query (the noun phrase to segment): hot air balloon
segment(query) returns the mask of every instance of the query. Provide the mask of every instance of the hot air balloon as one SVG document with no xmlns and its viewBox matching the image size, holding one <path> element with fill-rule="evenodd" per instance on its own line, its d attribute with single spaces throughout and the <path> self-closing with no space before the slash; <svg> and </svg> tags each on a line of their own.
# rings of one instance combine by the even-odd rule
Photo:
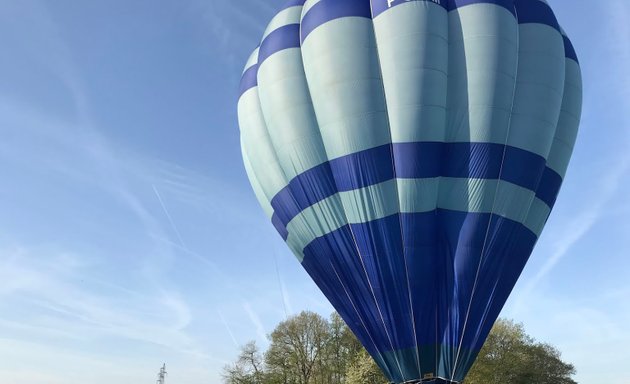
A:
<svg viewBox="0 0 630 384">
<path fill-rule="evenodd" d="M 315 283 L 354 332 L 388 378 L 395 383 L 462 383 L 525 265 L 556 201 L 575 144 L 581 111 L 581 74 L 575 51 L 546 0 L 292 0 L 273 18 L 247 64 L 241 80 L 238 112 L 243 160 L 251 185 L 267 216 Z"/>
</svg>

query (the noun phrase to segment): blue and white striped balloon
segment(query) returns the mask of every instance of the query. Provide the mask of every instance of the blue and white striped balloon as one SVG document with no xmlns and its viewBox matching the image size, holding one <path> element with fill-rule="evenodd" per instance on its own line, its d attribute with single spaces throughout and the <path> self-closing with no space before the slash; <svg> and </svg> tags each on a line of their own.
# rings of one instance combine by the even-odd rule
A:
<svg viewBox="0 0 630 384">
<path fill-rule="evenodd" d="M 307 271 L 392 382 L 458 383 L 464 379 L 518 278 L 550 214 L 566 172 L 576 138 L 581 112 L 581 75 L 576 53 L 545 0 L 291 0 L 273 19 L 243 72 L 238 109 L 244 163 L 256 196 L 275 227 Z"/>
</svg>

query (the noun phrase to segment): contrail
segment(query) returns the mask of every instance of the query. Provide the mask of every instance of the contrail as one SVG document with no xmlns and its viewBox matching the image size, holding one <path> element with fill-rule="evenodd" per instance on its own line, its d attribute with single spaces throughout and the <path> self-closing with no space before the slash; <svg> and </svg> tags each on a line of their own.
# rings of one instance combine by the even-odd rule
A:
<svg viewBox="0 0 630 384">
<path fill-rule="evenodd" d="M 239 348 L 239 344 L 236 339 L 228 323 L 222 313 L 218 308 L 217 310 L 218 314 L 227 330 L 236 348 Z"/>
<path fill-rule="evenodd" d="M 258 337 L 263 341 L 268 341 L 265 329 L 260 318 L 256 312 L 252 308 L 248 301 L 243 303 L 243 308 L 248 315 L 252 323 L 255 327 L 257 331 Z"/>
<path fill-rule="evenodd" d="M 188 250 L 188 249 L 174 221 L 171 216 L 162 199 L 155 185 L 153 184 L 152 183 L 152 187 L 154 191 L 154 192 L 157 197 L 162 208 L 171 225 L 172 228 L 176 234 L 179 241 L 181 245 L 184 249 Z"/>
<path fill-rule="evenodd" d="M 282 301 L 285 314 L 285 319 L 288 319 L 289 315 L 288 307 L 287 302 L 288 302 L 284 284 L 281 278 L 278 263 L 277 256 L 276 252 L 273 252 L 274 257 L 274 261 L 276 272 L 278 282 L 280 290 L 282 297 Z"/>
</svg>

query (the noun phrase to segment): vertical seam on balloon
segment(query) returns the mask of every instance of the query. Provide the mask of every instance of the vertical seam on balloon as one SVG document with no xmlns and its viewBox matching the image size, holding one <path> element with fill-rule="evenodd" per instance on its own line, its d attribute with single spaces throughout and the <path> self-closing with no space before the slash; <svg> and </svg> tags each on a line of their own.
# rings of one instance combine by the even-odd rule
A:
<svg viewBox="0 0 630 384">
<path fill-rule="evenodd" d="M 394 351 L 395 351 L 392 340 L 382 313 L 381 306 L 380 306 L 367 270 L 364 259 L 362 255 L 355 236 L 352 226 L 347 217 L 346 210 L 342 203 L 342 209 L 348 223 L 348 227 L 350 232 L 353 239 L 354 244 L 362 266 L 365 273 L 369 288 L 374 300 L 380 318 L 383 325 L 383 330 L 384 330 L 393 352 L 395 360 L 397 364 L 402 377 L 404 378 L 402 367 Z M 373 22 L 371 18 L 369 22 Z M 334 184 L 337 184 L 336 179 Z M 339 189 L 337 186 L 337 190 Z"/>
<path fill-rule="evenodd" d="M 342 201 L 341 206 L 341 212 L 342 212 L 349 229 L 355 248 L 365 274 L 369 289 L 377 309 L 383 325 L 383 329 L 393 350 L 393 344 L 386 325 L 377 299 L 368 273 L 356 239 L 356 237 L 352 228 L 352 224 L 349 222 L 347 214 Z M 326 146 L 322 136 L 321 128 L 318 121 L 318 130 L 326 151 Z M 302 21 L 305 14 L 303 11 L 300 21 L 300 35 L 302 28 Z M 402 369 L 397 358 L 396 361 L 399 369 L 402 375 Z M 339 189 L 337 185 L 337 181 L 333 178 L 338 195 Z M 310 94 L 310 87 L 308 83 L 308 77 L 306 77 L 307 81 L 307 86 Z M 365 327 L 368 335 L 372 338 L 367 327 Z M 376 349 L 379 354 L 384 355 L 377 347 Z M 300 52 L 303 53 L 302 48 L 302 42 L 300 45 Z M 360 319 L 363 323 L 363 320 L 359 314 Z M 316 121 L 317 119 L 317 114 L 315 113 Z M 302 56 L 303 62 L 305 58 Z M 313 108 L 315 103 L 313 102 Z"/>
<path fill-rule="evenodd" d="M 507 145 L 509 141 L 510 128 L 516 93 L 516 86 L 518 77 L 519 55 L 520 39 L 517 38 L 516 63 L 516 75 L 513 90 L 511 111 L 505 138 L 501 163 L 494 195 L 484 239 L 477 268 L 469 302 L 466 313 L 455 360 L 450 380 L 453 381 L 457 372 L 457 367 L 459 363 L 459 360 L 471 309 L 479 278 L 481 267 L 483 263 L 485 250 L 490 230 L 492 224 L 493 214 L 496 202 L 507 149 Z M 516 7 L 514 6 L 517 37 L 520 33 L 518 25 L 518 15 Z"/>
<path fill-rule="evenodd" d="M 375 348 L 375 350 L 379 353 L 384 364 L 385 362 L 384 358 L 372 336 L 369 332 L 367 327 L 362 317 L 350 295 L 344 283 L 334 265 L 331 260 L 330 265 L 343 289 L 357 315 L 367 334 Z M 385 368 L 389 370 L 389 369 L 385 364 Z M 387 372 L 390 374 L 391 376 L 391 372 Z"/>
<path fill-rule="evenodd" d="M 331 264 L 336 275 L 343 287 L 346 294 L 351 302 L 360 321 L 364 328 L 366 333 L 375 346 L 376 351 L 382 354 L 375 342 L 374 344 L 373 338 L 361 315 L 356 308 L 351 298 L 332 263 Z M 344 220 L 352 235 L 355 248 L 358 254 L 358 246 L 352 232 L 351 225 L 348 220 L 345 210 L 341 201 L 340 200 L 340 205 Z M 315 112 L 314 102 L 311 96 L 311 100 L 313 108 L 313 112 L 317 125 L 317 132 L 319 135 L 319 139 L 322 143 L 322 147 L 326 153 L 326 150 L 319 123 L 317 120 L 317 115 Z M 302 20 L 307 12 L 304 13 L 306 2 L 303 7 L 300 19 L 299 28 L 300 37 L 302 32 Z M 304 72 L 307 90 L 310 97 L 310 87 L 308 83 L 308 77 L 307 78 L 305 68 Z M 304 58 L 302 48 L 302 42 L 300 42 L 300 55 L 302 58 L 302 64 L 304 69 Z M 335 195 L 340 195 L 335 180 L 335 185 L 336 191 Z M 325 158 L 328 158 L 327 153 Z"/>
<path fill-rule="evenodd" d="M 447 69 L 446 102 L 446 114 L 444 122 L 444 140 L 446 144 L 452 142 L 449 133 L 450 107 L 450 94 L 449 89 L 451 73 L 451 51 L 450 47 L 452 42 L 451 29 L 450 10 L 448 10 L 447 19 L 447 41 L 448 45 L 447 56 Z M 442 297 L 438 296 L 434 303 L 435 319 L 435 325 L 436 329 L 435 336 L 435 361 L 434 372 L 438 375 L 441 362 L 445 357 L 443 352 L 440 348 L 440 336 L 438 332 L 439 312 L 440 306 L 439 299 Z M 439 215 L 441 193 L 443 183 L 443 178 L 439 176 L 438 180 L 436 202 L 436 215 Z M 449 156 L 446 156 L 451 149 L 447 147 L 447 153 L 442 152 L 440 162 L 442 167 L 445 167 L 449 160 Z M 442 230 L 442 224 L 438 216 L 436 219 L 436 225 L 441 233 Z M 440 247 L 441 239 L 440 233 L 438 233 L 439 239 L 437 240 L 438 244 L 438 254 L 441 247 L 446 249 L 446 246 Z M 450 322 L 450 308 L 446 307 L 447 314 L 446 319 Z M 443 343 L 445 334 L 448 331 L 445 330 L 441 336 Z"/>
<path fill-rule="evenodd" d="M 450 23 L 450 11 L 447 7 L 446 24 L 446 54 L 447 58 L 446 63 L 446 81 L 445 110 L 445 114 L 443 130 L 443 139 L 446 144 L 449 138 L 447 137 L 449 116 L 449 78 L 451 74 L 451 57 L 450 46 L 451 42 Z M 440 349 L 439 320 L 439 305 L 440 294 L 434 301 L 435 323 L 434 370 L 435 375 L 439 375 L 439 371 L 440 359 L 444 356 Z M 437 193 L 435 198 L 436 210 L 435 208 L 436 219 L 436 230 L 438 239 L 436 239 L 437 253 L 441 256 L 440 248 L 447 248 L 440 245 L 440 239 L 441 223 L 439 219 L 439 209 L 443 177 L 437 177 Z M 444 152 L 442 152 L 440 158 L 442 168 L 446 162 L 444 156 Z M 444 339 L 444 330 L 441 336 L 442 342 Z M 448 307 L 446 311 L 451 311 Z"/>
<path fill-rule="evenodd" d="M 416 361 L 419 378 L 423 377 L 420 360 L 420 354 L 415 319 L 408 264 L 405 244 L 404 239 L 404 235 L 400 197 L 394 154 L 393 138 L 389 113 L 389 106 L 387 102 L 387 96 L 384 84 L 384 78 L 379 51 L 379 46 L 374 23 L 374 15 L 372 1 L 370 1 L 370 6 L 372 29 L 374 35 L 376 50 L 377 61 L 379 66 L 379 70 L 381 74 L 381 82 L 387 120 L 387 128 L 389 132 L 391 153 L 391 161 L 394 180 L 394 184 L 396 192 L 396 203 L 398 206 L 398 217 L 400 229 L 400 234 L 401 248 L 403 255 L 407 285 L 407 292 L 409 300 L 409 305 L 416 352 Z M 403 378 L 405 381 L 405 375 L 403 374 Z"/>
</svg>

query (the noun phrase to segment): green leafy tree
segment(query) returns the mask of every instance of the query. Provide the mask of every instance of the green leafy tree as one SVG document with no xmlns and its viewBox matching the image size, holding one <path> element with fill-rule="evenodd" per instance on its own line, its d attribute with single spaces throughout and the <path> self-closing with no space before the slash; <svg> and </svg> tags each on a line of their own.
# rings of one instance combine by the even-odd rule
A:
<svg viewBox="0 0 630 384">
<path fill-rule="evenodd" d="M 560 352 L 554 347 L 548 344 L 538 343 L 525 333 L 524 327 L 511 321 L 501 319 L 496 322 L 485 343 L 474 365 L 465 380 L 466 384 L 577 384 L 571 377 L 575 372 L 574 366 L 562 361 Z"/>
<path fill-rule="evenodd" d="M 223 376 L 225 384 L 261 384 L 265 383 L 265 375 L 264 371 L 263 358 L 255 342 L 251 341 L 242 347 L 236 362 L 225 367 L 223 371 Z"/>
<path fill-rule="evenodd" d="M 346 382 L 346 374 L 348 367 L 352 364 L 363 347 L 356 337 L 349 328 L 340 316 L 335 312 L 330 316 L 329 325 L 330 341 L 328 344 L 325 356 L 327 360 L 325 366 L 328 376 L 324 382 L 334 384 L 341 384 Z"/>
<path fill-rule="evenodd" d="M 264 356 L 252 341 L 243 347 L 235 363 L 224 367 L 224 383 L 229 384 L 382 384 L 388 382 L 376 364 L 342 320 L 336 313 L 328 320 L 312 312 L 303 312 L 277 325 L 270 337 L 271 344 Z M 466 380 L 465 384 L 576 384 L 572 377 L 576 371 L 572 365 L 562 361 L 560 352 L 551 345 L 537 342 L 525 333 L 523 326 L 507 320 L 499 320 L 493 328 Z"/>
<path fill-rule="evenodd" d="M 363 348 L 357 355 L 353 363 L 348 368 L 346 374 L 346 384 L 381 384 L 388 383 L 388 381 L 384 376 L 370 355 Z"/>
<path fill-rule="evenodd" d="M 265 356 L 266 363 L 275 376 L 284 377 L 286 383 L 307 384 L 313 383 L 322 370 L 322 366 L 326 360 L 325 353 L 329 350 L 328 346 L 331 338 L 327 321 L 318 314 L 311 312 L 303 312 L 298 315 L 279 324 L 270 335 L 271 345 Z"/>
</svg>

